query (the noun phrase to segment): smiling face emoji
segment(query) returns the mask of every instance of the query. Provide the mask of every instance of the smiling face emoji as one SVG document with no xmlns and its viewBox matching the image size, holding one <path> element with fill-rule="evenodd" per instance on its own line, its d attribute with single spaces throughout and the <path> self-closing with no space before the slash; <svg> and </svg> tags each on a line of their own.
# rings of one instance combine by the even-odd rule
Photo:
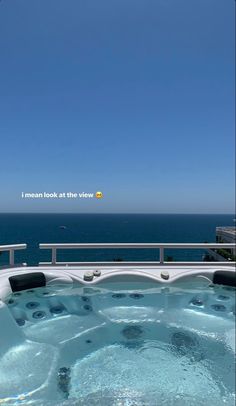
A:
<svg viewBox="0 0 236 406">
<path fill-rule="evenodd" d="M 97 199 L 101 199 L 103 197 L 103 193 L 101 191 L 97 191 L 95 195 Z"/>
</svg>

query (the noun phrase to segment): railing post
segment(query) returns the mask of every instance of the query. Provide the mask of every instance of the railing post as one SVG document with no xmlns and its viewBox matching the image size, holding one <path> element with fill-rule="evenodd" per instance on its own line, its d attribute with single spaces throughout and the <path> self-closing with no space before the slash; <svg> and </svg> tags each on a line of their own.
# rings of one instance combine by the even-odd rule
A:
<svg viewBox="0 0 236 406">
<path fill-rule="evenodd" d="M 214 243 L 59 243 L 57 244 L 53 243 L 51 244 L 43 243 L 39 245 L 40 249 L 44 249 L 51 250 L 51 261 L 48 263 L 41 263 L 43 264 L 60 265 L 67 264 L 80 265 L 84 261 L 78 262 L 57 262 L 57 250 L 62 249 L 124 249 L 142 249 L 152 249 L 159 250 L 159 262 L 156 258 L 155 264 L 163 266 L 164 265 L 169 265 L 164 256 L 166 249 L 196 249 L 231 248 L 236 246 L 231 243 L 224 243 L 220 244 Z M 173 264 L 184 264 L 182 265 L 190 264 L 199 263 L 195 261 L 183 262 L 179 261 L 173 261 Z M 13 246 L 6 246 L 8 250 L 13 248 Z M 201 261 L 200 264 L 207 265 L 206 262 Z M 230 265 L 232 264 L 235 265 L 235 262 L 231 262 Z M 20 249 L 15 247 L 17 246 L 14 246 L 14 249 Z M 0 249 L 2 252 L 2 248 L 0 245 Z M 222 263 L 218 262 L 217 264 L 219 265 Z M 136 266 L 137 261 L 134 262 Z M 147 261 L 151 263 L 153 261 Z"/>
<path fill-rule="evenodd" d="M 9 252 L 9 262 L 11 266 L 14 266 L 14 249 L 10 249 Z"/>
<path fill-rule="evenodd" d="M 52 249 L 52 264 L 55 265 L 56 265 L 57 260 L 56 255 L 57 257 L 57 250 L 54 246 Z"/>
<path fill-rule="evenodd" d="M 160 256 L 160 260 L 159 258 L 160 264 L 162 264 L 164 263 L 164 248 L 162 247 L 159 248 Z"/>
</svg>

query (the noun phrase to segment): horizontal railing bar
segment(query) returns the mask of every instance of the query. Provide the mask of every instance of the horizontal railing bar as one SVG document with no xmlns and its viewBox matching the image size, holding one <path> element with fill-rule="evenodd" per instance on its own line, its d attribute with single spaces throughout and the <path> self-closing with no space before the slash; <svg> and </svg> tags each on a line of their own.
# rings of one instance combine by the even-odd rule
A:
<svg viewBox="0 0 236 406">
<path fill-rule="evenodd" d="M 27 244 L 15 244 L 11 245 L 0 245 L 0 250 L 1 252 L 6 251 L 15 250 L 19 250 L 26 249 L 27 248 Z"/>
<path fill-rule="evenodd" d="M 179 261 L 165 261 L 162 263 L 158 261 L 147 261 L 143 262 L 125 261 L 119 261 L 89 262 L 85 262 L 82 261 L 78 262 L 57 262 L 53 265 L 52 262 L 40 262 L 39 265 L 42 266 L 49 266 L 51 265 L 64 266 L 68 265 L 73 266 L 87 266 L 91 267 L 106 266 L 110 266 L 122 267 L 129 266 L 145 266 L 143 267 L 152 266 L 190 266 L 203 266 L 207 267 L 212 266 L 235 266 L 236 262 L 226 261 L 220 262 L 216 261 L 216 262 L 210 261 L 212 262 L 202 261 L 191 261 L 187 262 Z"/>
<path fill-rule="evenodd" d="M 146 249 L 151 248 L 155 249 L 162 248 L 185 249 L 183 248 L 190 249 L 213 248 L 235 248 L 235 243 L 57 243 L 40 243 L 39 246 L 40 249 L 102 249 L 100 248 L 107 249 Z"/>
</svg>

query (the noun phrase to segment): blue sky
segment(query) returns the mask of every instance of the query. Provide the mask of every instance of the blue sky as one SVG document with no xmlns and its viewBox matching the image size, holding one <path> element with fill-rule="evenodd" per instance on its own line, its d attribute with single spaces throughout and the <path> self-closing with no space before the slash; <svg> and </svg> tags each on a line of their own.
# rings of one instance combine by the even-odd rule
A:
<svg viewBox="0 0 236 406">
<path fill-rule="evenodd" d="M 84 212 L 231 213 L 234 209 L 234 0 L 27 0 L 1 0 L 0 8 L 0 211 Z M 98 189 L 104 193 L 104 199 L 44 200 L 21 199 L 21 192 L 96 192 Z"/>
</svg>

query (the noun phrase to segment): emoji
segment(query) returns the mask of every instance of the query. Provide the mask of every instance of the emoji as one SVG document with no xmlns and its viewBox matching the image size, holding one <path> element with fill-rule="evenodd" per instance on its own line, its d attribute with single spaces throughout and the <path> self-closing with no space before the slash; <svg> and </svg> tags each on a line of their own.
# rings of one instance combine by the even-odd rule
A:
<svg viewBox="0 0 236 406">
<path fill-rule="evenodd" d="M 97 199 L 101 199 L 103 197 L 103 193 L 101 191 L 97 191 L 95 195 Z"/>
</svg>

